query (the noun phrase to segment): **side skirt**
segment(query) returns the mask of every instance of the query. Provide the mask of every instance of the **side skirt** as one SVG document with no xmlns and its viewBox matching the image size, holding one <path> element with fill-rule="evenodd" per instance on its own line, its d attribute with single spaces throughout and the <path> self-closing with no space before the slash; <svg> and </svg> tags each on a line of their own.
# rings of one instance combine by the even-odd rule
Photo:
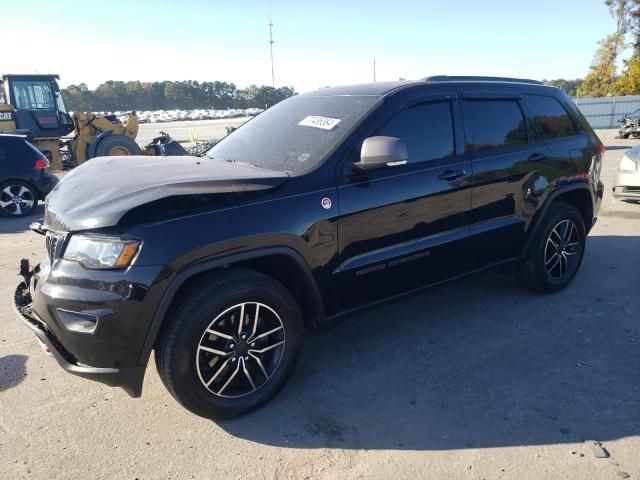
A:
<svg viewBox="0 0 640 480">
<path fill-rule="evenodd" d="M 321 322 L 318 322 L 315 331 L 324 331 L 332 328 L 341 323 L 349 317 L 353 315 L 380 305 L 402 300 L 408 297 L 417 295 L 424 292 L 470 276 L 489 271 L 500 271 L 507 272 L 516 265 L 521 259 L 521 257 L 515 257 L 488 265 L 484 267 L 477 269 L 443 280 L 416 288 L 400 294 L 388 297 L 354 307 L 324 318 Z"/>
</svg>

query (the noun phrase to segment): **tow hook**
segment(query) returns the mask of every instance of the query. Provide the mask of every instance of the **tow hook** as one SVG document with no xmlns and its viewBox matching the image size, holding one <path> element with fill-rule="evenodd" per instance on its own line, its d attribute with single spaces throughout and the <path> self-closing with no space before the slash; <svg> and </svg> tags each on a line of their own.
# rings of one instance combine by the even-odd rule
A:
<svg viewBox="0 0 640 480">
<path fill-rule="evenodd" d="M 20 270 L 19 275 L 23 277 L 25 285 L 28 286 L 30 285 L 30 282 L 33 275 L 33 271 L 30 268 L 30 266 L 29 259 L 25 259 L 23 258 L 20 262 Z"/>
</svg>

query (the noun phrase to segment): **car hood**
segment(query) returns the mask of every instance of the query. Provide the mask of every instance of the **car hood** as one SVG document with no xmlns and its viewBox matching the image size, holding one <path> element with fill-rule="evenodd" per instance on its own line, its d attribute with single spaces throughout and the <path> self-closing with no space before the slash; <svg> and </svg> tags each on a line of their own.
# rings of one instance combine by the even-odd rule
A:
<svg viewBox="0 0 640 480">
<path fill-rule="evenodd" d="M 282 185 L 288 178 L 286 173 L 273 171 L 239 163 L 214 160 L 203 157 L 181 156 L 165 157 L 143 156 L 94 158 L 68 173 L 46 199 L 45 225 L 54 230 L 74 231 L 114 226 L 131 209 L 166 197 L 200 195 L 235 192 L 244 192 L 270 189 Z"/>
</svg>

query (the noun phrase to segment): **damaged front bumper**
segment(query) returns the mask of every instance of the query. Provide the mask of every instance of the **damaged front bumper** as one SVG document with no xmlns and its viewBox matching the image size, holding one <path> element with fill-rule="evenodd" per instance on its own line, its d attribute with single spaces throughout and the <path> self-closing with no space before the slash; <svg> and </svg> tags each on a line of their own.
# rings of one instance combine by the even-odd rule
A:
<svg viewBox="0 0 640 480">
<path fill-rule="evenodd" d="M 13 304 L 18 317 L 36 336 L 44 347 L 46 352 L 53 356 L 62 368 L 69 373 L 114 387 L 120 387 L 133 397 L 140 397 L 146 366 L 137 362 L 125 363 L 121 368 L 116 359 L 114 367 L 91 366 L 82 362 L 83 358 L 91 359 L 100 354 L 108 355 L 117 349 L 114 340 L 114 333 L 105 324 L 99 332 L 82 331 L 82 322 L 62 324 L 59 312 L 75 313 L 84 309 L 78 308 L 71 308 L 63 301 L 52 301 L 51 297 L 41 291 L 43 287 L 51 287 L 52 280 L 45 277 L 38 280 L 40 264 L 30 271 L 27 260 L 22 260 L 20 273 L 24 279 L 17 287 L 14 293 Z M 65 288 L 78 288 L 58 284 L 53 287 L 60 289 L 60 295 L 63 300 Z M 115 322 L 117 315 L 112 314 L 104 323 Z M 131 354 L 134 355 L 140 347 L 131 343 L 131 348 L 137 350 Z M 85 300 L 92 292 L 85 290 Z M 34 303 L 40 305 L 37 310 Z M 60 305 L 67 309 L 62 311 Z M 39 300 L 34 302 L 34 298 Z"/>
<path fill-rule="evenodd" d="M 125 369 L 93 367 L 80 364 L 64 347 L 48 328 L 45 322 L 36 315 L 32 308 L 31 295 L 25 282 L 20 282 L 14 294 L 14 305 L 16 313 L 22 321 L 36 336 L 39 341 L 47 347 L 47 353 L 50 353 L 64 370 L 72 374 L 108 385 L 122 387 L 131 397 L 141 397 L 142 383 L 144 377 L 145 367 L 123 368 Z"/>
</svg>

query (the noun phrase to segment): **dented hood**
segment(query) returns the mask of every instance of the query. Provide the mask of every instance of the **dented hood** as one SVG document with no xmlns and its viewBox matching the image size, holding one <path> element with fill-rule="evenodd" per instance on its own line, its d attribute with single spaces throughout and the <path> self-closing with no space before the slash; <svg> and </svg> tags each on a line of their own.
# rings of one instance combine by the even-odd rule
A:
<svg viewBox="0 0 640 480">
<path fill-rule="evenodd" d="M 114 226 L 131 209 L 153 201 L 172 196 L 194 195 L 263 190 L 279 186 L 288 178 L 286 173 L 273 171 L 239 163 L 214 160 L 203 157 L 180 156 L 176 157 L 125 156 L 95 158 L 76 168 L 63 178 L 47 199 L 45 224 L 52 229 L 70 231 Z"/>
</svg>

